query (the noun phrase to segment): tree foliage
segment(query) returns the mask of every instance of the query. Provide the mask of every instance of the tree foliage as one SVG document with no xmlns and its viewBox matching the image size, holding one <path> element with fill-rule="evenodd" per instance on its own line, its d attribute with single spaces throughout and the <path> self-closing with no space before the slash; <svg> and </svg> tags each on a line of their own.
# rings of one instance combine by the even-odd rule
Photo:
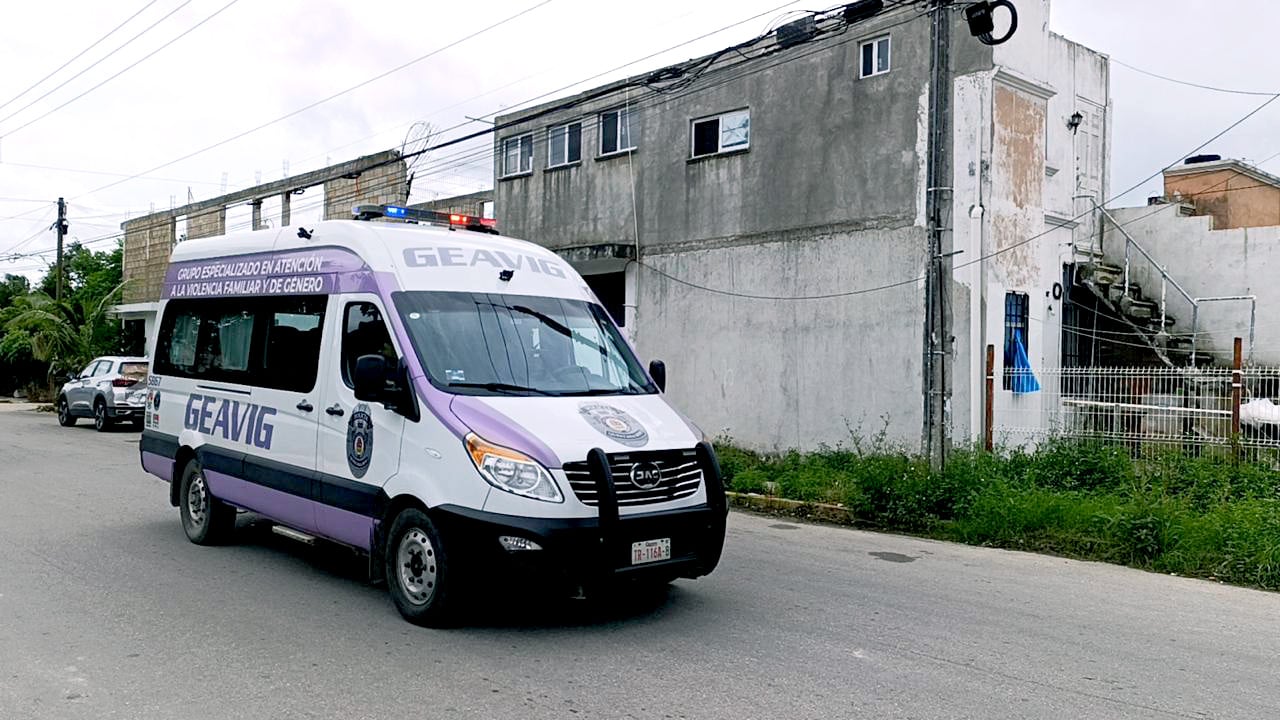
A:
<svg viewBox="0 0 1280 720">
<path fill-rule="evenodd" d="M 11 394 L 14 390 L 33 384 L 46 385 L 62 374 L 79 369 L 95 356 L 119 352 L 124 342 L 119 321 L 109 315 L 110 308 L 119 301 L 122 286 L 122 248 L 96 252 L 72 242 L 64 251 L 62 301 L 55 300 L 57 281 L 56 267 L 51 263 L 43 277 L 33 285 L 23 276 L 8 274 L 0 285 L 0 393 Z"/>
</svg>

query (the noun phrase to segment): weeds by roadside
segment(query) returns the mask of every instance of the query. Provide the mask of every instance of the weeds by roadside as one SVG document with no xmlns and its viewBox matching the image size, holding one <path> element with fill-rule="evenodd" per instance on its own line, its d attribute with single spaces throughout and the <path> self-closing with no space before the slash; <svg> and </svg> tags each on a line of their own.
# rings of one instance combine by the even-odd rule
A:
<svg viewBox="0 0 1280 720">
<path fill-rule="evenodd" d="M 859 524 L 973 544 L 1052 553 L 1275 590 L 1280 588 L 1280 474 L 1267 462 L 1235 462 L 1227 450 L 1208 449 L 1196 456 L 1174 449 L 1132 458 L 1129 448 L 1102 443 L 1051 439 L 1034 450 L 1004 449 L 992 453 L 970 450 L 952 452 L 944 472 L 932 472 L 926 459 L 878 439 L 804 454 L 761 455 L 721 442 L 717 447 L 728 490 L 845 506 Z"/>
</svg>

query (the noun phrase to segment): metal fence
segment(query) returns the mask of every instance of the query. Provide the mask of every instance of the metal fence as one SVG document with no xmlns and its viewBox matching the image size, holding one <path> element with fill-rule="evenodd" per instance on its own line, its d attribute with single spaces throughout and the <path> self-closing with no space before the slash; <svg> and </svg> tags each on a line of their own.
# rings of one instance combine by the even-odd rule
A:
<svg viewBox="0 0 1280 720">
<path fill-rule="evenodd" d="M 1005 392 L 995 397 L 987 438 L 1001 444 L 1030 445 L 1050 437 L 1087 439 L 1125 445 L 1136 451 L 1174 446 L 1195 453 L 1212 446 L 1233 448 L 1244 456 L 1259 458 L 1262 450 L 1280 450 L 1280 367 L 1247 366 L 1239 368 L 1097 367 L 1075 368 L 1041 368 L 1033 371 L 1040 384 L 1039 392 L 1018 394 Z M 1273 459 L 1280 455 L 1268 452 Z"/>
</svg>

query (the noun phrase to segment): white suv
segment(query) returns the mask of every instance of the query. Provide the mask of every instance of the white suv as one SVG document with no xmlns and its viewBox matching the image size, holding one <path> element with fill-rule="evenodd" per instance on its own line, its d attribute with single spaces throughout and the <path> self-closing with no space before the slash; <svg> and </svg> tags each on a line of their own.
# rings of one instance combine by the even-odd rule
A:
<svg viewBox="0 0 1280 720">
<path fill-rule="evenodd" d="M 79 375 L 70 377 L 59 393 L 56 403 L 59 423 L 65 427 L 73 426 L 79 417 L 92 418 L 96 429 L 100 432 L 106 431 L 116 421 L 129 420 L 135 429 L 142 429 L 146 402 L 146 381 L 148 374 L 148 359 L 140 357 L 106 356 L 92 360 Z"/>
</svg>

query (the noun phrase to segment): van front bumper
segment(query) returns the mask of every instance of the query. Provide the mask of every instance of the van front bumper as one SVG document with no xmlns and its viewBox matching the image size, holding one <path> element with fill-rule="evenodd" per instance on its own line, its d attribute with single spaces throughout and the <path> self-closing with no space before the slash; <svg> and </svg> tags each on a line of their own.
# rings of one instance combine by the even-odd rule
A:
<svg viewBox="0 0 1280 720">
<path fill-rule="evenodd" d="M 593 450 L 588 460 L 601 499 L 599 516 L 583 518 L 537 518 L 500 514 L 449 505 L 436 506 L 429 512 L 448 541 L 451 554 L 466 556 L 466 567 L 489 569 L 505 575 L 517 574 L 537 581 L 560 580 L 575 584 L 627 579 L 697 577 L 711 573 L 719 562 L 725 537 L 727 505 L 718 463 L 709 444 L 701 443 L 698 450 L 707 502 L 696 506 L 635 514 L 619 515 L 607 459 L 602 451 Z M 633 564 L 632 544 L 662 539 L 670 540 L 670 559 Z M 535 542 L 540 549 L 507 550 L 499 540 L 503 535 Z"/>
</svg>

